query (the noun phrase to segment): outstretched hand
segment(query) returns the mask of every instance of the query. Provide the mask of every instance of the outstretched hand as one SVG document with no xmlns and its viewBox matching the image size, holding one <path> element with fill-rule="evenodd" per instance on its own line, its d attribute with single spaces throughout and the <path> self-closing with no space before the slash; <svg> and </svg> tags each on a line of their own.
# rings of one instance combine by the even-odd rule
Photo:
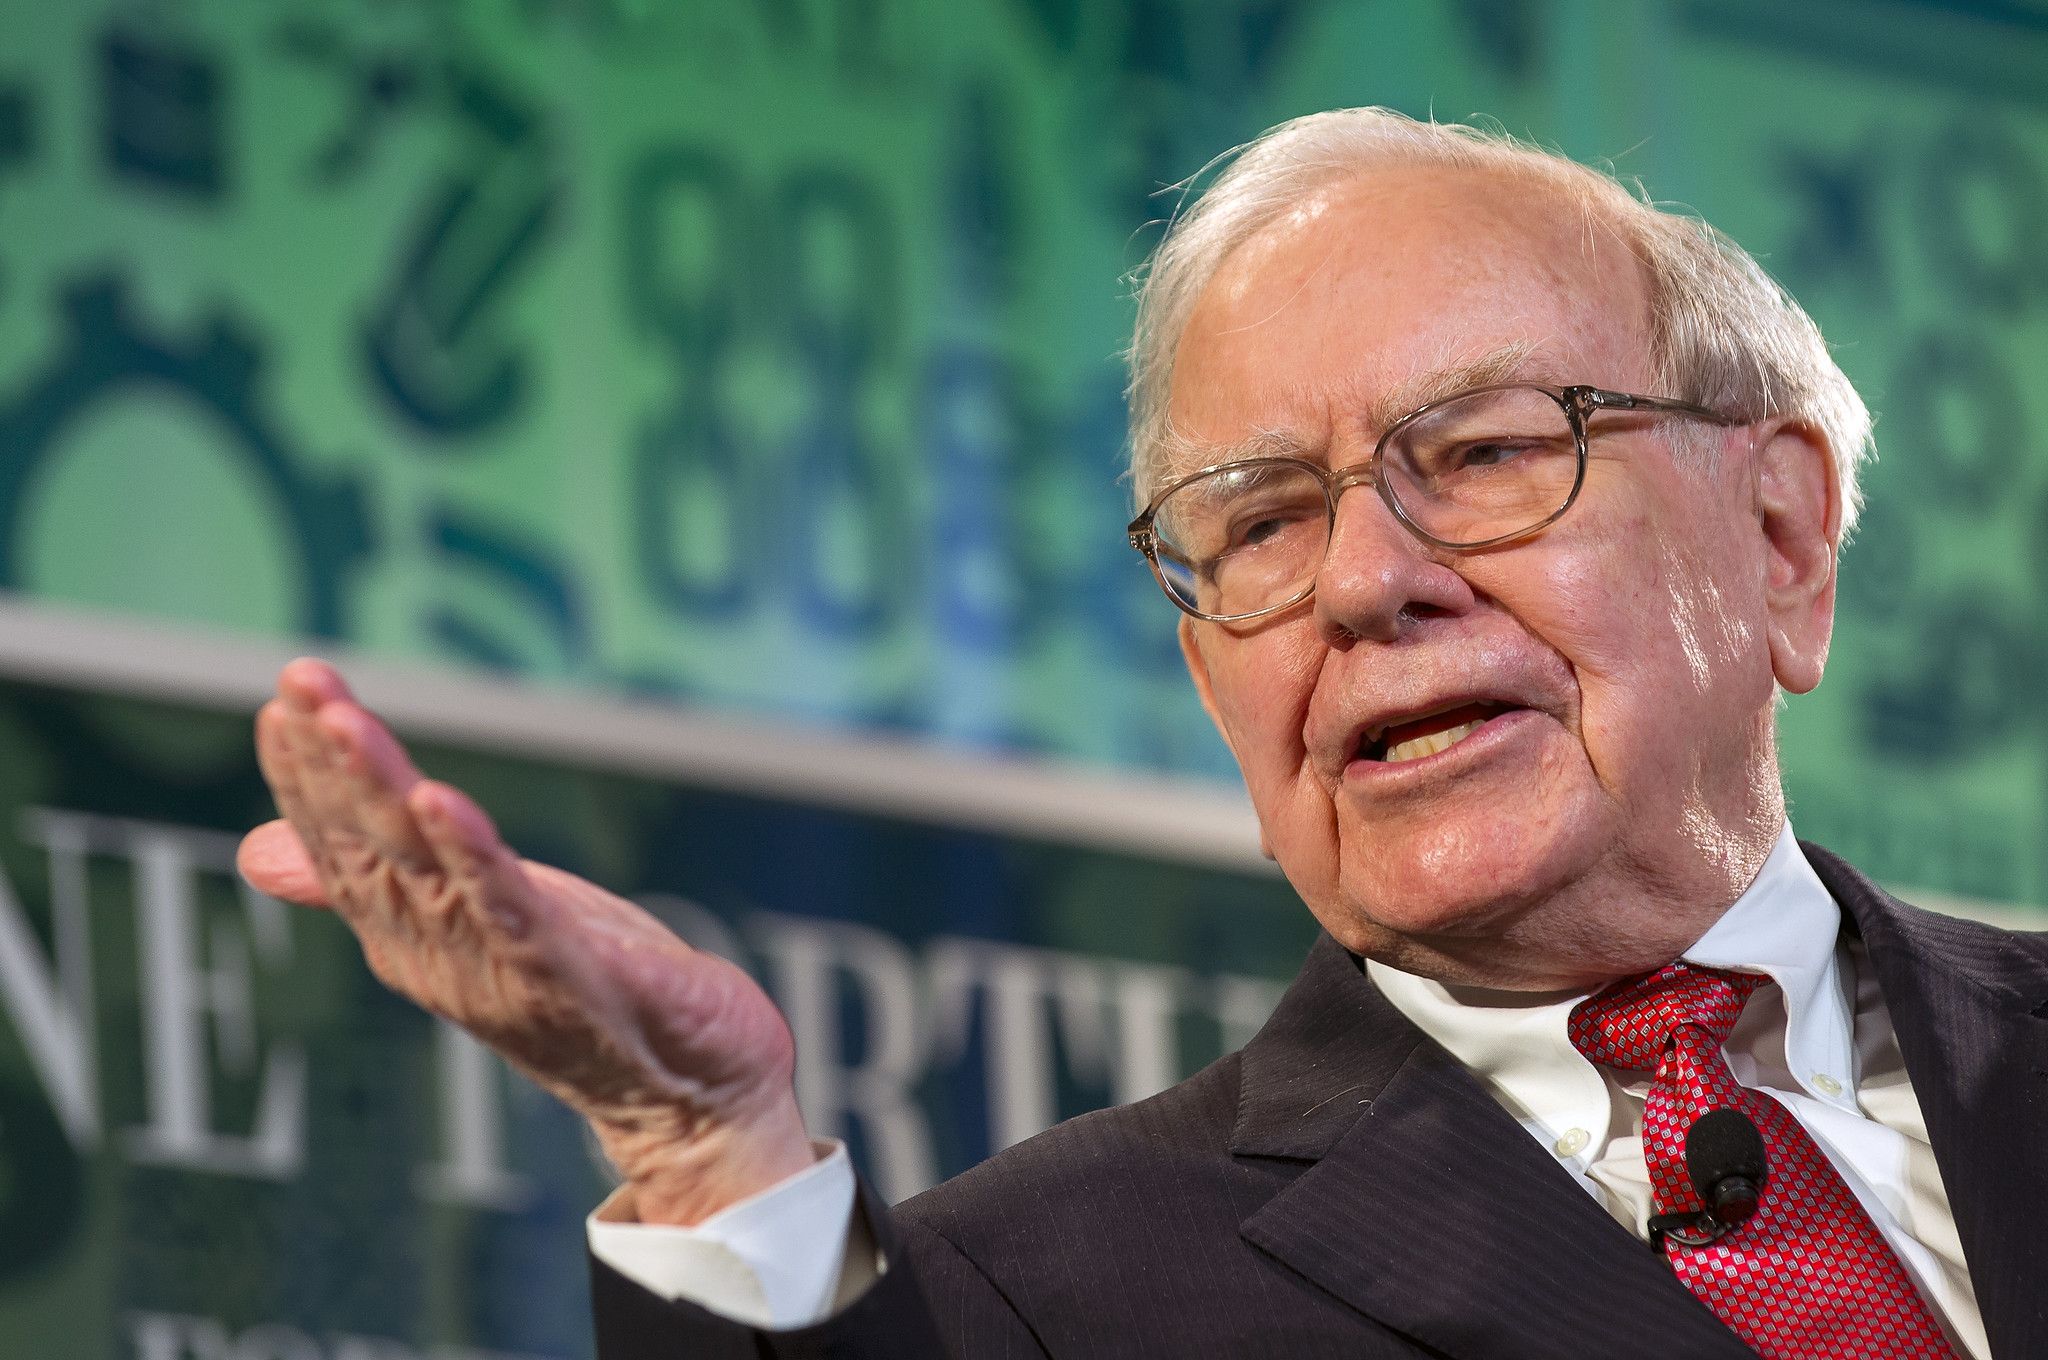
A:
<svg viewBox="0 0 2048 1360">
<path fill-rule="evenodd" d="M 451 786 L 422 778 L 389 730 L 356 702 L 337 673 L 322 662 L 301 659 L 288 665 L 257 719 L 258 758 L 284 819 L 255 828 L 240 846 L 239 868 L 255 887 L 279 898 L 337 911 L 354 932 L 376 977 L 425 1009 L 468 1030 L 588 1120 L 606 1153 L 632 1186 L 641 1221 L 693 1223 L 802 1169 L 814 1159 L 792 1093 L 793 1052 L 788 1028 L 767 997 L 740 968 L 688 946 L 638 906 L 566 872 L 515 857 L 476 803 Z"/>
</svg>

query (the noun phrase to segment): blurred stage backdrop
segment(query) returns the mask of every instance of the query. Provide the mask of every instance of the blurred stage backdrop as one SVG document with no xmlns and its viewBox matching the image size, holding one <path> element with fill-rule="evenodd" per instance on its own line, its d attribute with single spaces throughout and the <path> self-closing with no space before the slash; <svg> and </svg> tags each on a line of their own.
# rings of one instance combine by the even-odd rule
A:
<svg viewBox="0 0 2048 1360">
<path fill-rule="evenodd" d="M 1360 102 L 1501 124 L 1635 176 L 1733 232 L 1815 310 L 1882 417 L 1866 527 L 1848 557 L 1831 679 L 1785 716 L 1795 824 L 1898 887 L 1979 915 L 2048 920 L 2043 576 L 2048 564 L 2048 5 L 2038 0 L 1441 0 L 320 0 L 3 2 L 0 15 L 0 1065 L 0 1354 L 145 1360 L 406 1360 L 587 1355 L 580 1218 L 604 1189 L 572 1119 L 373 984 L 337 923 L 253 896 L 229 872 L 234 835 L 267 815 L 246 726 L 278 660 L 309 645 L 343 657 L 436 773 L 474 789 L 519 846 L 640 896 L 690 938 L 754 967 L 793 1017 L 806 1109 L 899 1198 L 1071 1112 L 1156 1090 L 1244 1039 L 1310 938 L 1308 919 L 1269 871 L 1171 645 L 1174 616 L 1120 536 L 1122 284 L 1174 201 L 1159 188 L 1288 115 Z"/>
</svg>

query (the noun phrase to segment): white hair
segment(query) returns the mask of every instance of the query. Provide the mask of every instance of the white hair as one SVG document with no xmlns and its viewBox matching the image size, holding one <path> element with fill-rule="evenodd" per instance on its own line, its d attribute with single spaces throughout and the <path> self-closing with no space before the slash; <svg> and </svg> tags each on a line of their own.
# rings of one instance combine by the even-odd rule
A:
<svg viewBox="0 0 2048 1360">
<path fill-rule="evenodd" d="M 1651 359 L 1663 392 L 1750 422 L 1776 417 L 1796 420 L 1825 439 L 1839 474 L 1843 539 L 1861 508 L 1858 468 L 1872 454 L 1871 417 L 1809 316 L 1741 247 L 1699 218 L 1664 210 L 1602 172 L 1495 130 L 1414 120 L 1391 110 L 1371 107 L 1324 112 L 1288 121 L 1219 160 L 1227 163 L 1211 185 L 1175 216 L 1137 281 L 1137 318 L 1129 358 L 1132 479 L 1141 505 L 1154 489 L 1162 451 L 1170 441 L 1165 409 L 1176 352 L 1197 300 L 1231 251 L 1332 182 L 1388 166 L 1469 168 L 1538 177 L 1564 191 L 1589 217 L 1613 228 L 1642 264 L 1649 291 Z"/>
</svg>

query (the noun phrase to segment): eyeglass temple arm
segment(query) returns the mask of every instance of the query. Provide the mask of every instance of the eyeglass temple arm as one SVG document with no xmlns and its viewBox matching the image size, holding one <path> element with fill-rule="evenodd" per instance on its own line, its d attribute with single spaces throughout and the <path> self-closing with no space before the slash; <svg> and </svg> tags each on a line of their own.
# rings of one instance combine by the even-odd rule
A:
<svg viewBox="0 0 2048 1360">
<path fill-rule="evenodd" d="M 1740 424 L 1738 420 L 1705 407 L 1675 399 L 1634 395 L 1585 385 L 1564 388 L 1564 394 L 1578 409 L 1582 416 L 1596 409 L 1638 409 L 1680 412 L 1722 424 Z"/>
</svg>

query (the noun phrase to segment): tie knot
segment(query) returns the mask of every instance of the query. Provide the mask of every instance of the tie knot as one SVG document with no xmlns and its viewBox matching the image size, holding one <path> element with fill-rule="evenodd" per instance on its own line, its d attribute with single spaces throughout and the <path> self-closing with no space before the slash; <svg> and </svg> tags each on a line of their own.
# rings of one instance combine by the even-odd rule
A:
<svg viewBox="0 0 2048 1360">
<path fill-rule="evenodd" d="M 1651 973 L 1619 982 L 1578 1004 L 1571 1013 L 1567 1027 L 1573 1044 L 1590 1062 L 1632 1071 L 1654 1071 L 1674 1035 L 1685 1026 L 1697 1027 L 1710 1038 L 1712 1048 L 1718 1050 L 1726 1041 L 1751 994 L 1768 980 L 1764 976 L 1697 967 L 1680 961 Z"/>
</svg>

